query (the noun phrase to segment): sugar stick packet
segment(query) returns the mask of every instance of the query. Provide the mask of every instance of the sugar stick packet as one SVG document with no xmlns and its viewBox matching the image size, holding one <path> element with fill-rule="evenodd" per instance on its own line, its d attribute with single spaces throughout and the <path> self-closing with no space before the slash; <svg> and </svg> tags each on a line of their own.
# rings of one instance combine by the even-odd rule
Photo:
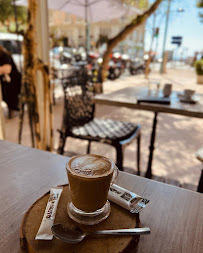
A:
<svg viewBox="0 0 203 253">
<path fill-rule="evenodd" d="M 53 225 L 55 217 L 58 204 L 63 188 L 61 187 L 54 187 L 50 189 L 50 195 L 45 211 L 40 227 L 37 234 L 35 238 L 35 240 L 51 240 L 53 239 L 53 235 L 51 229 L 51 228 Z"/>
<path fill-rule="evenodd" d="M 139 213 L 149 202 L 149 200 L 140 196 L 121 187 L 115 184 L 112 184 L 110 187 L 108 195 L 108 199 L 113 202 L 124 208 L 128 210 L 132 213 Z"/>
</svg>

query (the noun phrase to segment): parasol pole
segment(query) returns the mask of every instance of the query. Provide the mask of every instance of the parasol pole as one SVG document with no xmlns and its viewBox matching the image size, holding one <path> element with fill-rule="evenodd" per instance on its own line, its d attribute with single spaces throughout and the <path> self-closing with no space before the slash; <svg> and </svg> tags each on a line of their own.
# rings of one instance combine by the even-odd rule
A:
<svg viewBox="0 0 203 253">
<path fill-rule="evenodd" d="M 88 21 L 88 0 L 85 0 L 85 19 L 86 35 L 86 51 L 87 55 L 90 49 L 90 25 Z"/>
<path fill-rule="evenodd" d="M 16 30 L 17 38 L 17 42 L 18 50 L 20 53 L 21 49 L 19 38 L 19 27 L 17 15 L 16 0 L 13 0 L 14 15 L 15 19 Z M 22 58 L 20 58 L 20 71 L 22 71 Z"/>
</svg>

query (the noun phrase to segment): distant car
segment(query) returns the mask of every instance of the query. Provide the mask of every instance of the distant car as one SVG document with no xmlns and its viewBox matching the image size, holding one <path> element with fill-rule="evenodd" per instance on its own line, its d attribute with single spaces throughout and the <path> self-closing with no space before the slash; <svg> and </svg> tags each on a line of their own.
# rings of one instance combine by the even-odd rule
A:
<svg viewBox="0 0 203 253">
<path fill-rule="evenodd" d="M 15 34 L 9 33 L 0 33 L 0 45 L 7 49 L 11 54 L 14 61 L 19 71 L 21 71 L 23 63 L 22 48 L 23 37 L 24 36 Z"/>
<path fill-rule="evenodd" d="M 0 33 L 0 45 L 7 49 L 11 54 L 14 61 L 19 71 L 22 72 L 23 64 L 22 46 L 23 40 L 23 36 L 15 34 L 9 33 Z M 69 48 L 63 48 L 62 53 L 61 55 L 59 47 L 58 48 L 51 49 L 49 53 L 50 61 L 50 66 L 55 69 L 54 70 L 54 74 L 56 78 L 61 78 L 65 76 L 72 70 L 69 66 L 69 62 L 71 62 L 71 58 L 72 56 Z"/>
</svg>

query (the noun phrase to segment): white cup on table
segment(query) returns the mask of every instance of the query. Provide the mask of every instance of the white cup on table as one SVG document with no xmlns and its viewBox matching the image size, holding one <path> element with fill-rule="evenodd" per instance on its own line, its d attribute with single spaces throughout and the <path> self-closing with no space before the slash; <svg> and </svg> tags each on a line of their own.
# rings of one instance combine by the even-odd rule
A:
<svg viewBox="0 0 203 253">
<path fill-rule="evenodd" d="M 186 89 L 184 91 L 184 98 L 188 100 L 191 100 L 193 95 L 194 95 L 195 91 L 196 90 Z"/>
</svg>

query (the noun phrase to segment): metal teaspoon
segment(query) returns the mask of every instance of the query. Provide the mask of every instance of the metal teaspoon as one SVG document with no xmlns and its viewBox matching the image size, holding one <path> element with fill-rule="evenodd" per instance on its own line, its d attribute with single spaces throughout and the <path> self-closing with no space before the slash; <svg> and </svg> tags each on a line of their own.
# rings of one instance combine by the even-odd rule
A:
<svg viewBox="0 0 203 253">
<path fill-rule="evenodd" d="M 66 228 L 64 228 L 62 224 L 55 224 L 57 225 L 53 225 L 51 229 L 53 234 L 56 238 L 61 240 L 67 243 L 77 243 L 81 241 L 87 236 L 106 235 L 123 235 L 121 236 L 128 235 L 137 235 L 150 234 L 150 230 L 148 227 L 142 228 L 123 229 L 113 230 L 103 230 L 92 232 L 85 232 L 78 228 L 77 228 L 74 230 Z"/>
</svg>

